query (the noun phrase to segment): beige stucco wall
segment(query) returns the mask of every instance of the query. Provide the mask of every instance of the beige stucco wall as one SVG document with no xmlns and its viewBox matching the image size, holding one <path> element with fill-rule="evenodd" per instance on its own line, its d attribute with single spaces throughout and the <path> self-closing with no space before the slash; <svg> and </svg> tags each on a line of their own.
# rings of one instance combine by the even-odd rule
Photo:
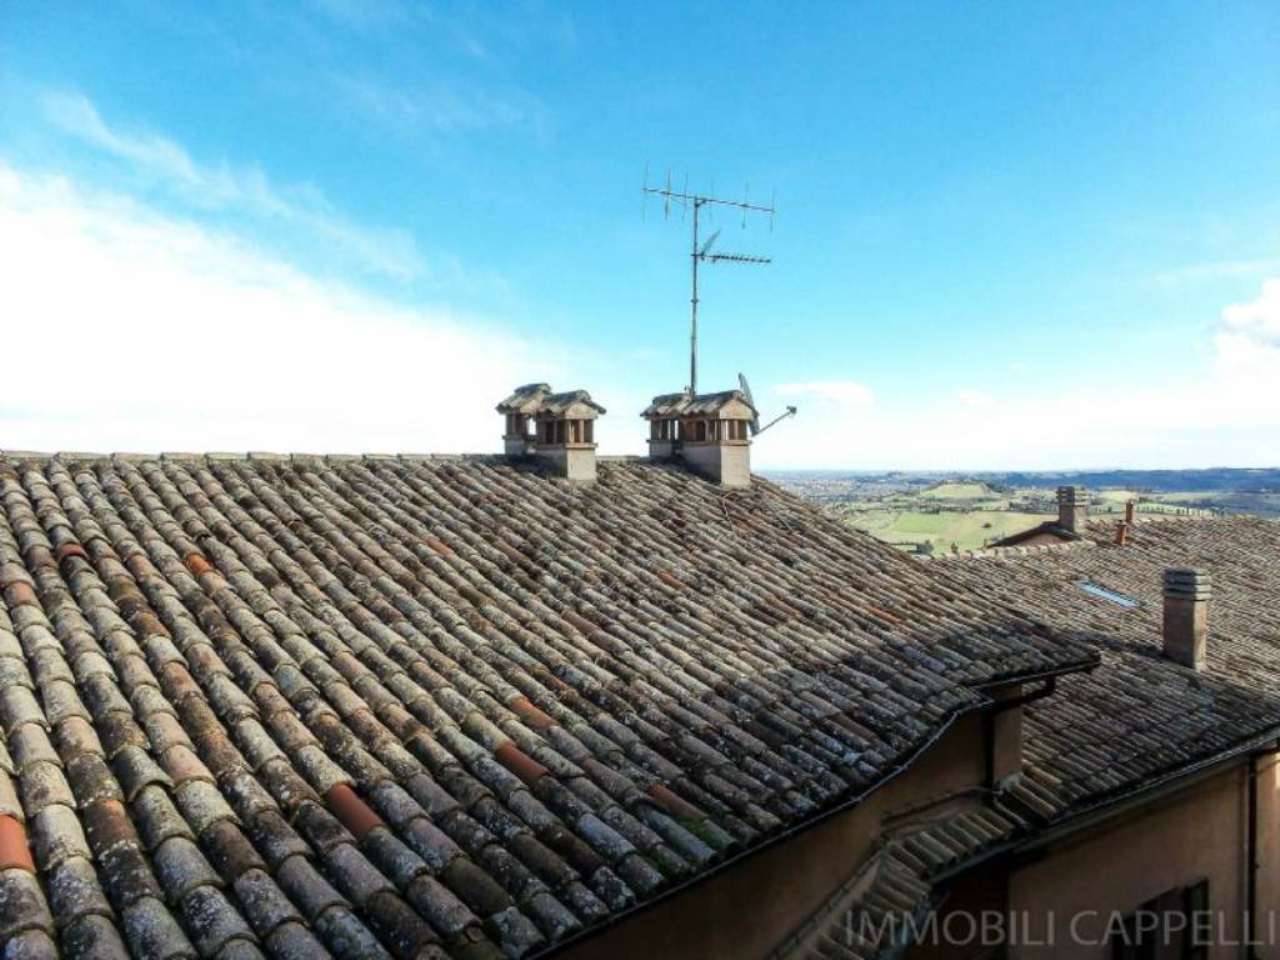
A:
<svg viewBox="0 0 1280 960">
<path fill-rule="evenodd" d="M 750 485 L 750 446 L 747 442 L 703 443 L 685 442 L 681 451 L 683 458 L 690 467 L 710 477 L 726 487 L 740 487 Z"/>
<path fill-rule="evenodd" d="M 1106 943 L 1079 943 L 1103 939 L 1110 911 L 1126 913 L 1170 889 L 1209 879 L 1210 910 L 1223 911 L 1226 938 L 1238 942 L 1241 931 L 1240 915 L 1245 901 L 1246 784 L 1247 760 L 1243 761 L 1169 798 L 1062 841 L 1045 851 L 1041 858 L 1014 871 L 1009 878 L 1008 907 L 1015 917 L 1029 916 L 1033 944 L 1016 945 L 1009 950 L 1010 958 L 1105 960 L 1112 955 Z M 1239 947 L 1220 944 L 1209 954 L 1214 957 L 1239 957 Z M 1275 826 L 1269 826 L 1268 840 L 1273 854 L 1262 861 L 1275 873 Z M 1268 809 L 1274 821 L 1276 782 L 1272 773 Z M 1049 912 L 1053 912 L 1053 944 L 1045 944 Z M 1071 920 L 1077 916 L 1079 938 L 1072 935 Z M 1260 805 L 1259 820 L 1265 819 Z"/>
<path fill-rule="evenodd" d="M 1258 815 L 1257 859 L 1259 864 L 1256 901 L 1258 935 L 1273 940 L 1280 940 L 1280 760 L 1274 755 L 1259 758 L 1257 765 Z M 1258 949 L 1257 955 L 1268 960 L 1280 960 L 1280 944 L 1272 943 Z"/>
<path fill-rule="evenodd" d="M 914 766 L 858 806 L 726 869 L 723 873 L 623 922 L 566 953 L 572 959 L 605 958 L 612 960 L 695 960 L 747 960 L 764 956 L 819 907 L 868 855 L 887 817 L 981 783 L 985 774 L 985 746 L 981 716 L 972 715 L 961 718 Z"/>
</svg>

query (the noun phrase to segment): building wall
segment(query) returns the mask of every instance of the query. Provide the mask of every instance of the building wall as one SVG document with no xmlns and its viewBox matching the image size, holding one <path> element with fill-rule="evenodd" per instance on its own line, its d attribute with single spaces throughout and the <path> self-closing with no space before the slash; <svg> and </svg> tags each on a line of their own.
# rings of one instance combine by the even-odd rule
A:
<svg viewBox="0 0 1280 960">
<path fill-rule="evenodd" d="M 859 805 L 762 852 L 750 856 L 697 885 L 627 919 L 564 954 L 574 960 L 608 957 L 612 960 L 678 960 L 682 958 L 738 960 L 764 957 L 827 899 L 870 853 L 887 818 L 982 783 L 985 773 L 984 725 L 979 714 L 962 717 L 941 739 L 910 768 Z"/>
<path fill-rule="evenodd" d="M 1258 948 L 1257 955 L 1266 960 L 1280 960 L 1280 863 L 1280 757 L 1273 753 L 1257 760 L 1258 777 L 1257 782 L 1258 799 L 1257 826 L 1258 831 L 1257 858 L 1258 863 L 1256 904 L 1257 918 L 1257 935 L 1268 940 L 1267 945 Z"/>
<path fill-rule="evenodd" d="M 1009 877 L 1008 906 L 1014 917 L 1028 916 L 1030 939 L 1009 949 L 1010 958 L 1106 960 L 1112 955 L 1104 935 L 1112 910 L 1125 915 L 1168 890 L 1209 879 L 1209 909 L 1222 912 L 1225 939 L 1239 942 L 1245 894 L 1245 854 L 1247 811 L 1247 759 L 1176 794 L 1054 844 L 1037 859 L 1014 870 Z M 1259 821 L 1280 815 L 1275 802 L 1274 772 L 1267 804 L 1259 809 Z M 1238 957 L 1240 947 L 1223 943 L 1210 952 L 1211 957 Z M 1263 860 L 1273 875 L 1280 865 L 1275 858 L 1275 827 L 1267 834 L 1272 858 Z M 1078 918 L 1075 937 L 1071 927 L 1073 916 Z"/>
<path fill-rule="evenodd" d="M 749 443 L 685 443 L 681 449 L 682 456 L 689 466 L 728 487 L 747 486 L 750 482 Z"/>
<path fill-rule="evenodd" d="M 956 911 L 1004 913 L 1003 930 L 1016 933 L 1005 955 L 1012 960 L 1111 960 L 1104 928 L 1113 911 L 1122 916 L 1171 889 L 1208 879 L 1210 910 L 1220 911 L 1223 940 L 1208 955 L 1223 960 L 1240 957 L 1246 884 L 1248 758 L 1244 758 L 1180 790 L 1091 825 L 1014 860 L 995 859 L 959 878 L 944 891 L 939 918 Z M 986 773 L 984 716 L 972 715 L 962 719 L 911 768 L 856 807 L 738 863 L 566 951 L 571 960 L 605 957 L 615 960 L 764 958 L 827 900 L 873 850 L 887 823 L 897 828 L 914 817 L 930 817 L 929 803 L 983 783 Z M 1280 765 L 1273 755 L 1258 763 L 1258 934 L 1280 940 Z M 924 945 L 907 950 L 908 960 L 967 960 L 994 955 L 977 942 L 955 947 Z M 1255 953 L 1262 960 L 1280 960 L 1280 949 L 1266 944 Z M 1092 943 L 1074 943 L 1070 923 L 1078 914 L 1077 931 Z M 1044 921 L 1053 917 L 1052 936 Z"/>
</svg>

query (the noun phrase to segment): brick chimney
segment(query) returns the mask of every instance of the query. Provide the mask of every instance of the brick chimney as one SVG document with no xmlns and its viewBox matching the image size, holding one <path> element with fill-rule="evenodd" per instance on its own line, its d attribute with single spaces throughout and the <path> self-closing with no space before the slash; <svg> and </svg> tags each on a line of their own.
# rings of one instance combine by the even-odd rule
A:
<svg viewBox="0 0 1280 960">
<path fill-rule="evenodd" d="M 555 473 L 572 481 L 588 483 L 596 480 L 596 444 L 594 440 L 594 420 L 606 412 L 584 389 L 553 394 L 547 384 L 529 384 L 517 389 L 496 408 L 506 419 L 504 445 L 507 456 L 512 458 L 535 457 L 550 466 Z M 530 422 L 536 431 L 529 434 Z"/>
<path fill-rule="evenodd" d="M 1083 534 L 1088 520 L 1088 497 L 1086 489 L 1068 485 L 1057 487 L 1058 525 L 1072 533 Z"/>
<path fill-rule="evenodd" d="M 1125 505 L 1125 522 L 1131 529 L 1136 519 L 1137 501 L 1133 499 L 1128 499 Z"/>
<path fill-rule="evenodd" d="M 1208 609 L 1211 596 L 1211 579 L 1208 571 L 1192 568 L 1169 568 L 1164 571 L 1163 590 L 1163 649 L 1166 657 L 1198 671 L 1204 669 L 1208 626 Z"/>
<path fill-rule="evenodd" d="M 750 426 L 757 413 L 742 391 L 731 390 L 709 394 L 678 393 L 657 396 L 641 415 L 650 422 L 650 458 L 657 460 L 677 460 L 725 487 L 744 487 L 750 485 Z"/>
</svg>

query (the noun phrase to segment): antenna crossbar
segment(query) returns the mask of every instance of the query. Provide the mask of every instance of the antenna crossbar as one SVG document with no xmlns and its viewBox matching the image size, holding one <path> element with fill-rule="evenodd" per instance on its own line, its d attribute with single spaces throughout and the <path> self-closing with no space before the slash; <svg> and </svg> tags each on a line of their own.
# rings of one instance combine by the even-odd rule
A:
<svg viewBox="0 0 1280 960">
<path fill-rule="evenodd" d="M 669 200 L 680 203 L 693 203 L 698 206 L 709 205 L 718 205 L 738 208 L 745 210 L 774 214 L 776 211 L 774 207 L 742 201 L 715 197 L 659 187 L 652 187 L 644 186 L 643 191 L 647 193 L 662 196 Z"/>
<path fill-rule="evenodd" d="M 744 228 L 748 213 L 769 214 L 771 223 L 776 211 L 772 203 L 768 205 L 753 203 L 746 199 L 738 200 L 672 189 L 669 172 L 666 187 L 649 187 L 646 181 L 642 188 L 643 193 L 663 197 L 664 213 L 669 213 L 670 204 L 674 202 L 685 210 L 692 209 L 690 363 L 689 392 L 695 395 L 697 391 L 697 331 L 699 298 L 698 293 L 698 271 L 700 263 L 737 263 L 759 265 L 772 263 L 772 258 L 738 253 L 714 253 L 709 252 L 718 236 L 718 230 L 703 246 L 699 246 L 699 211 L 705 206 L 734 208 L 742 211 Z"/>
<path fill-rule="evenodd" d="M 708 262 L 733 262 L 755 264 L 769 264 L 773 261 L 768 257 L 740 254 L 726 254 L 700 254 L 699 259 Z"/>
</svg>

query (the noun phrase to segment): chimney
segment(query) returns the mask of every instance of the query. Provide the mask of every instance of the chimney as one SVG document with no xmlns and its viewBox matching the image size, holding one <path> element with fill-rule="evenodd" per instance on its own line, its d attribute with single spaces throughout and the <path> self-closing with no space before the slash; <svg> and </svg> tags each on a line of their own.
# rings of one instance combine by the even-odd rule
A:
<svg viewBox="0 0 1280 960">
<path fill-rule="evenodd" d="M 497 411 L 505 416 L 504 449 L 506 456 L 516 458 L 527 456 L 533 452 L 534 439 L 530 431 L 530 422 L 541 407 L 542 402 L 551 392 L 550 385 L 543 383 L 535 383 L 517 387 L 513 394 L 497 406 Z"/>
<path fill-rule="evenodd" d="M 1125 523 L 1131 528 L 1135 521 L 1136 517 L 1137 501 L 1133 499 L 1128 499 L 1125 505 Z"/>
<path fill-rule="evenodd" d="M 1211 579 L 1208 571 L 1192 568 L 1169 568 L 1164 571 L 1163 592 L 1163 649 L 1166 657 L 1198 671 L 1203 669 L 1205 664 L 1208 623 L 1208 608 L 1211 597 Z"/>
<path fill-rule="evenodd" d="M 503 438 L 506 455 L 514 459 L 532 456 L 549 465 L 555 473 L 574 482 L 589 483 L 596 480 L 596 444 L 594 440 L 594 420 L 606 410 L 594 402 L 585 389 L 552 394 L 549 385 L 539 383 L 519 387 L 495 409 L 506 417 L 506 431 Z M 532 421 L 536 431 L 531 435 L 528 429 Z"/>
<path fill-rule="evenodd" d="M 1076 534 L 1083 534 L 1088 521 L 1088 497 L 1086 489 L 1073 486 L 1058 486 L 1057 491 L 1058 513 L 1058 526 Z"/>
<path fill-rule="evenodd" d="M 731 390 L 718 393 L 693 395 L 687 392 L 657 396 L 641 415 L 650 422 L 649 457 L 655 460 L 679 460 L 691 469 L 708 477 L 724 487 L 747 487 L 751 482 L 750 462 L 751 424 L 758 414 L 741 390 Z"/>
</svg>

